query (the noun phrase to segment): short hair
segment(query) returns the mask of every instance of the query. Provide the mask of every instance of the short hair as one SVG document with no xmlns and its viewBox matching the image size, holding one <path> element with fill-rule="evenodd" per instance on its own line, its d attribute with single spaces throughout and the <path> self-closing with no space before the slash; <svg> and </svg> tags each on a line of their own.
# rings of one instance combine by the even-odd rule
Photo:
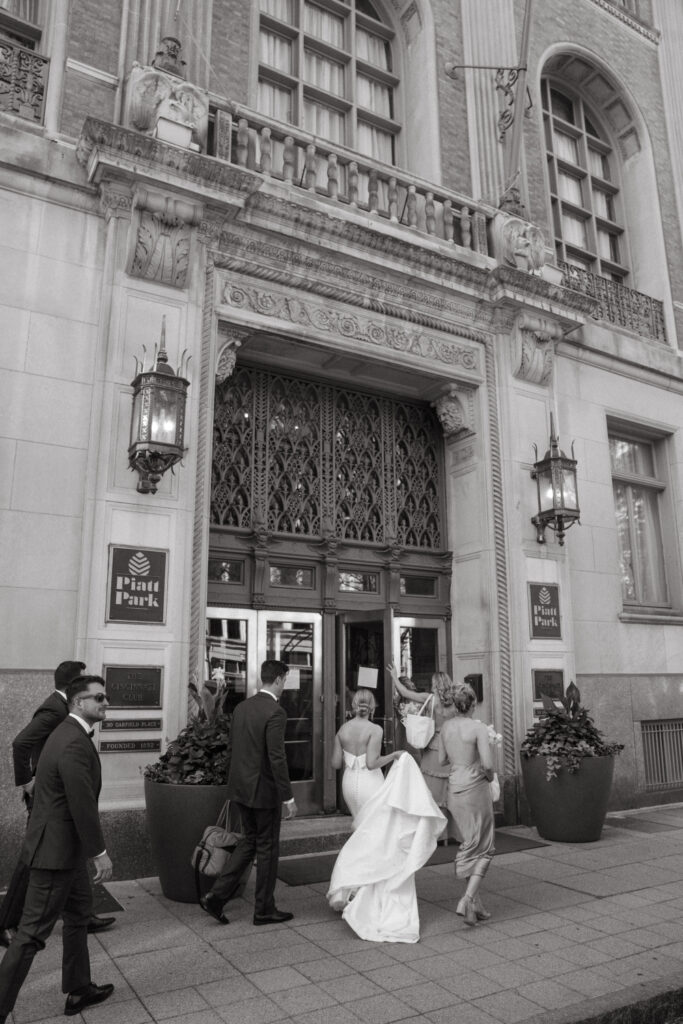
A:
<svg viewBox="0 0 683 1024">
<path fill-rule="evenodd" d="M 63 690 L 70 681 L 82 674 L 86 667 L 85 663 L 78 661 L 64 661 L 56 667 L 54 674 L 55 685 L 57 689 Z"/>
<path fill-rule="evenodd" d="M 458 713 L 465 714 L 473 707 L 477 700 L 475 692 L 468 684 L 462 683 L 455 683 L 452 689 L 452 703 Z"/>
<path fill-rule="evenodd" d="M 263 685 L 272 685 L 278 677 L 288 674 L 289 666 L 284 662 L 279 660 L 271 659 L 263 662 L 261 666 L 261 681 Z"/>
<path fill-rule="evenodd" d="M 376 700 L 372 690 L 365 688 L 361 688 L 356 691 L 352 699 L 352 707 L 355 712 L 364 711 L 367 715 L 371 716 L 374 712 L 376 708 Z"/>
<path fill-rule="evenodd" d="M 106 687 L 105 679 L 98 675 L 78 675 L 67 684 L 65 690 L 68 705 L 72 706 L 76 697 L 86 692 L 91 683 L 98 683 Z"/>
</svg>

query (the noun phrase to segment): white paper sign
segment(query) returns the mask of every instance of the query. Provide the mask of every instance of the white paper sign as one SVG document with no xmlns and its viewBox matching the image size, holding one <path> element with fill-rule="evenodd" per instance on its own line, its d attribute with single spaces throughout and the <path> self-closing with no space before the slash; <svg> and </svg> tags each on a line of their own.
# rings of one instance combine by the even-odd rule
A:
<svg viewBox="0 0 683 1024">
<path fill-rule="evenodd" d="M 365 688 L 376 689 L 378 682 L 378 669 L 369 667 L 360 666 L 358 670 L 358 675 L 357 688 Z"/>
<path fill-rule="evenodd" d="M 300 690 L 300 669 L 290 667 L 286 679 L 284 690 Z"/>
</svg>

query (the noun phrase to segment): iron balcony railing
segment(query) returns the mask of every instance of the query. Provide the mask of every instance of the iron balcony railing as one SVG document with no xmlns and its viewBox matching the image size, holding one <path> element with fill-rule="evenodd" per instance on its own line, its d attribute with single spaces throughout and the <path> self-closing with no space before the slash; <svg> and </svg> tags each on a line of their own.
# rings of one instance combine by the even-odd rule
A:
<svg viewBox="0 0 683 1024">
<path fill-rule="evenodd" d="M 291 126 L 287 126 L 238 104 L 232 103 L 223 107 L 215 105 L 213 139 L 209 147 L 210 155 L 281 180 L 286 184 L 385 219 L 390 223 L 404 225 L 414 230 L 487 256 L 491 254 L 489 225 L 497 211 L 491 207 L 408 174 L 393 166 L 384 164 Z"/>
<path fill-rule="evenodd" d="M 647 295 L 616 282 L 592 273 L 581 267 L 558 260 L 558 266 L 563 272 L 562 285 L 588 295 L 598 300 L 599 306 L 595 314 L 595 319 L 601 319 L 633 331 L 646 338 L 662 343 L 666 343 L 663 303 Z"/>
<path fill-rule="evenodd" d="M 49 59 L 8 39 L 0 38 L 0 111 L 24 118 L 36 124 L 43 124 L 44 109 L 49 65 Z"/>
</svg>

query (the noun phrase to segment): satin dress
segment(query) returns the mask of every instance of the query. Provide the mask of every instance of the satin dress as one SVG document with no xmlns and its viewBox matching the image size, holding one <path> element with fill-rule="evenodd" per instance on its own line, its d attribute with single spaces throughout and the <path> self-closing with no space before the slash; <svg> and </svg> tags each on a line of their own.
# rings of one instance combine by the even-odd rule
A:
<svg viewBox="0 0 683 1024">
<path fill-rule="evenodd" d="M 381 769 L 367 769 L 366 754 L 355 756 L 343 750 L 344 770 L 342 781 L 342 793 L 345 801 L 354 819 L 354 828 L 356 818 L 361 808 L 382 786 L 384 782 L 384 777 Z"/>
</svg>

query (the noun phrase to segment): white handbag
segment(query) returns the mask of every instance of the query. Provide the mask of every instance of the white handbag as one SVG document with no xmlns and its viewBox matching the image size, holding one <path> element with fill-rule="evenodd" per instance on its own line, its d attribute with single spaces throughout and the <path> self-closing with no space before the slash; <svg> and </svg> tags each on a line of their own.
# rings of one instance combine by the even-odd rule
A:
<svg viewBox="0 0 683 1024">
<path fill-rule="evenodd" d="M 499 800 L 500 796 L 500 785 L 497 773 L 494 772 L 493 779 L 489 782 L 490 787 L 491 797 L 494 803 Z"/>
<path fill-rule="evenodd" d="M 418 713 L 407 715 L 405 721 L 406 738 L 408 743 L 416 749 L 423 749 L 428 746 L 435 732 L 435 725 L 433 717 L 434 705 L 434 696 L 430 695 L 424 702 Z M 425 714 L 428 704 L 430 709 L 429 717 Z"/>
</svg>

